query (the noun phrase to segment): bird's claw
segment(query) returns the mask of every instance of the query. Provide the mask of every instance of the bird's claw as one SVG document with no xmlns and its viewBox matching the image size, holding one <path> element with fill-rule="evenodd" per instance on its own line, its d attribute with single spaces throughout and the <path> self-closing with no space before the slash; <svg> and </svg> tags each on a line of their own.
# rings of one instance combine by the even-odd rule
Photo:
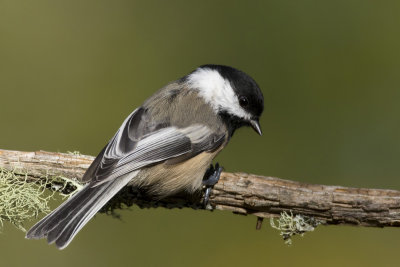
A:
<svg viewBox="0 0 400 267">
<path fill-rule="evenodd" d="M 216 166 L 210 165 L 210 167 L 206 172 L 203 179 L 202 184 L 206 187 L 205 191 L 204 202 L 203 201 L 204 208 L 206 208 L 210 197 L 212 187 L 219 181 L 223 169 L 224 168 L 219 166 L 219 162 L 214 165 Z"/>
</svg>

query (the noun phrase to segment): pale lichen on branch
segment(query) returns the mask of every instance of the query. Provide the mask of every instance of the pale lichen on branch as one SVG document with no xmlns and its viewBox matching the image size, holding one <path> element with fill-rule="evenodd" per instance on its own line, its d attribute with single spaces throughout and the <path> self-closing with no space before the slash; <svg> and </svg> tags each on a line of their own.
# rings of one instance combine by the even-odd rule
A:
<svg viewBox="0 0 400 267">
<path fill-rule="evenodd" d="M 307 216 L 299 214 L 293 215 L 292 211 L 288 212 L 282 212 L 279 218 L 275 220 L 278 222 L 276 225 L 274 218 L 270 218 L 270 224 L 272 228 L 279 230 L 282 237 L 287 245 L 292 245 L 292 236 L 298 235 L 303 236 L 307 232 L 314 231 L 317 226 L 323 223 L 323 222 L 312 217 Z"/>
<path fill-rule="evenodd" d="M 3 222 L 8 221 L 24 232 L 23 222 L 36 218 L 40 213 L 46 213 L 50 211 L 48 203 L 54 193 L 45 193 L 47 181 L 45 180 L 39 180 L 33 183 L 28 181 L 29 177 L 27 174 L 23 175 L 17 175 L 12 171 L 0 168 L 0 223 L 3 227 Z"/>
<path fill-rule="evenodd" d="M 20 170 L 10 170 L 0 167 L 0 230 L 6 221 L 11 223 L 19 229 L 25 232 L 26 230 L 23 225 L 26 222 L 38 217 L 39 214 L 43 213 L 47 213 L 51 211 L 49 204 L 50 200 L 53 199 L 55 193 L 58 192 L 64 197 L 70 197 L 76 190 L 81 188 L 83 186 L 72 180 L 59 176 L 53 176 L 45 175 L 37 179 L 33 179 L 28 175 L 28 171 Z"/>
</svg>

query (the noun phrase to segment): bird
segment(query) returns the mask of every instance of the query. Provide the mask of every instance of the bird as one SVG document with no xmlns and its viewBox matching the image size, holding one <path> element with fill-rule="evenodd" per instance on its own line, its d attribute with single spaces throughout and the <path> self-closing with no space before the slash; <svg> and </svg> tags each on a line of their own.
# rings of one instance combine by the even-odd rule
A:
<svg viewBox="0 0 400 267">
<path fill-rule="evenodd" d="M 262 133 L 259 121 L 264 108 L 264 98 L 260 88 L 253 78 L 244 72 L 230 66 L 207 64 L 199 67 L 183 77 L 166 85 L 155 93 L 129 115 L 108 143 L 97 156 L 83 175 L 82 181 L 86 183 L 84 187 L 37 223 L 27 233 L 25 238 L 32 239 L 46 238 L 49 244 L 54 243 L 60 249 L 67 247 L 80 230 L 106 203 L 124 187 L 129 186 L 146 189 L 147 194 L 158 200 L 182 192 L 193 194 L 206 187 L 204 202 L 207 203 L 212 186 L 218 182 L 222 169 L 218 164 L 212 165 L 212 160 L 228 143 L 237 129 L 243 126 L 252 127 L 260 136 Z"/>
</svg>

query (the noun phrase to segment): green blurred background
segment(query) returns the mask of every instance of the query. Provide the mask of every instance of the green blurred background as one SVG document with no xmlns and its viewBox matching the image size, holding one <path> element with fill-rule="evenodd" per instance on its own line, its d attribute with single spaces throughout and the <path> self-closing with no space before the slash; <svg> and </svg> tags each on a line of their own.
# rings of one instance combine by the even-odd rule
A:
<svg viewBox="0 0 400 267">
<path fill-rule="evenodd" d="M 18 150 L 79 151 L 85 154 L 95 155 L 113 134 L 127 115 L 161 86 L 186 74 L 201 64 L 212 63 L 231 65 L 245 71 L 255 78 L 264 92 L 266 107 L 261 122 L 265 134 L 260 138 L 248 129 L 241 129 L 217 160 L 229 171 L 241 171 L 290 179 L 304 182 L 350 186 L 400 189 L 400 155 L 400 87 L 400 1 L 110 1 L 30 1 L 0 0 L 0 148 Z M 122 213 L 122 221 L 100 214 L 88 224 L 66 250 L 60 251 L 43 241 L 25 240 L 22 232 L 7 224 L 0 236 L 0 266 L 273 266 L 362 266 L 398 266 L 400 245 L 400 230 L 363 228 L 344 226 L 321 227 L 302 238 L 295 238 L 293 246 L 286 247 L 277 232 L 265 224 L 261 232 L 255 230 L 256 219 L 223 212 L 154 209 L 142 211 L 136 207 Z"/>
</svg>

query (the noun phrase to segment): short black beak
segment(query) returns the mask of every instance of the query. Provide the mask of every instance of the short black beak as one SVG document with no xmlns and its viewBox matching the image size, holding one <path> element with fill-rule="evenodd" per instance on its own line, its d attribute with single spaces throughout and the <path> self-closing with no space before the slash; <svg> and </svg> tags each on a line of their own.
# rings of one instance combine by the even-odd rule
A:
<svg viewBox="0 0 400 267">
<path fill-rule="evenodd" d="M 261 137 L 262 133 L 259 123 L 258 119 L 253 119 L 255 120 L 250 120 L 250 124 L 253 129 L 254 129 Z"/>
</svg>

